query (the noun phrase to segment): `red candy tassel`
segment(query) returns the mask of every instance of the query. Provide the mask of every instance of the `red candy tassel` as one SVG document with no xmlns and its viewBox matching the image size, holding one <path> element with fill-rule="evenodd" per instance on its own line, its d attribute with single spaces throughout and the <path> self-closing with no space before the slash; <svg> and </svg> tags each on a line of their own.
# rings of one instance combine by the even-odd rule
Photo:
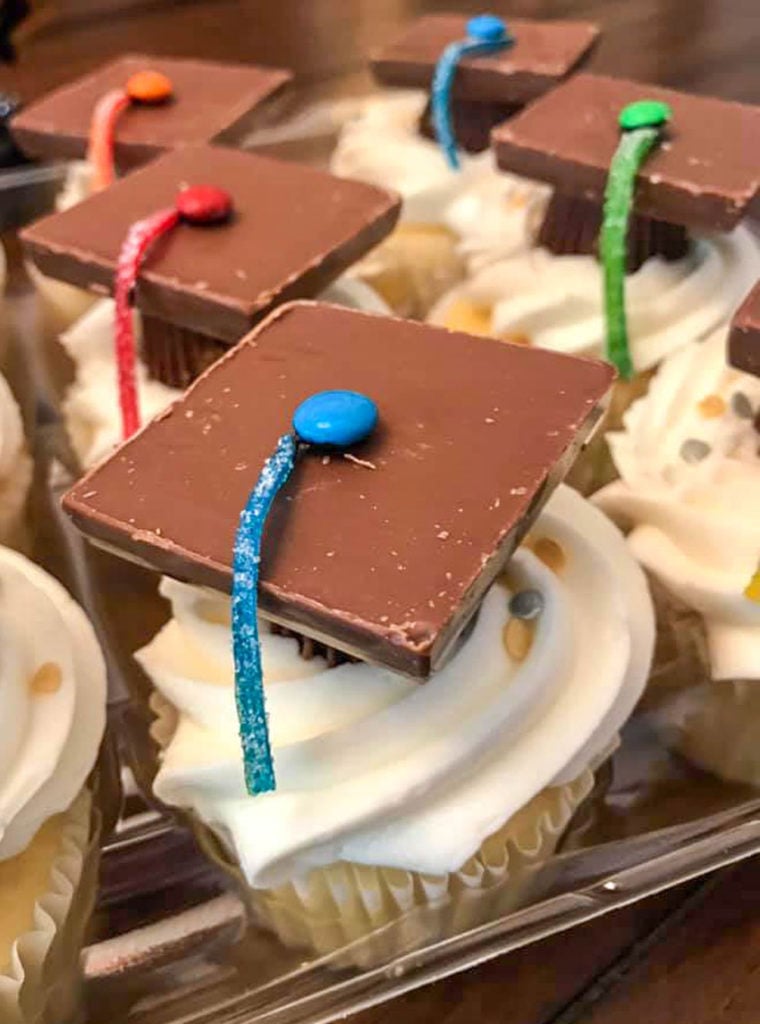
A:
<svg viewBox="0 0 760 1024">
<path fill-rule="evenodd" d="M 115 344 L 119 398 L 122 422 L 122 435 L 125 440 L 140 428 L 140 419 L 136 380 L 136 348 L 133 325 L 132 304 L 135 286 L 142 262 L 150 246 L 160 237 L 176 226 L 181 220 L 193 225 L 206 225 L 220 223 L 228 219 L 233 209 L 230 195 L 218 187 L 201 185 L 182 190 L 178 195 L 174 206 L 160 210 L 132 225 L 123 244 L 118 260 L 115 282 Z"/>
<path fill-rule="evenodd" d="M 172 84 L 164 74 L 152 71 L 141 71 L 130 77 L 124 89 L 114 89 L 102 97 L 95 106 L 91 122 L 87 159 L 93 169 L 92 191 L 102 190 L 112 184 L 115 178 L 114 161 L 114 140 L 116 125 L 122 113 L 132 104 L 157 105 L 165 102 L 172 97 Z"/>
<path fill-rule="evenodd" d="M 92 187 L 93 191 L 99 191 L 109 186 L 114 181 L 114 128 L 121 114 L 130 104 L 130 98 L 124 90 L 115 89 L 103 96 L 96 105 L 91 122 L 89 144 L 87 159 L 93 169 Z"/>
</svg>

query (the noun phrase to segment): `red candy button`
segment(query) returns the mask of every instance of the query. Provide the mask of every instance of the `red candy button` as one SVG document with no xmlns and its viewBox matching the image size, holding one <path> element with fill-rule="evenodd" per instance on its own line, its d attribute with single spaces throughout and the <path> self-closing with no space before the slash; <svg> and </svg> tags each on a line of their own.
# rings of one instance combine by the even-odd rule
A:
<svg viewBox="0 0 760 1024">
<path fill-rule="evenodd" d="M 220 188 L 209 185 L 198 185 L 183 189 L 176 197 L 176 207 L 182 219 L 192 224 L 212 224 L 222 222 L 230 217 L 232 210 L 232 199 L 228 192 Z"/>
</svg>

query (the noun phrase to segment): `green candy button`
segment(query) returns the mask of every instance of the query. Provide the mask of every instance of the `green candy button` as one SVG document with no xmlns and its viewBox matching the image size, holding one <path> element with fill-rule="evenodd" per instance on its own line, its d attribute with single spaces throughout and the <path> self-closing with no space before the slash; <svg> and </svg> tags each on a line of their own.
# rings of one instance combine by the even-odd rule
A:
<svg viewBox="0 0 760 1024">
<path fill-rule="evenodd" d="M 623 130 L 628 131 L 646 127 L 657 127 L 667 122 L 672 116 L 672 111 L 668 104 L 660 101 L 650 100 L 642 100 L 630 104 L 623 108 L 619 116 L 619 125 Z"/>
</svg>

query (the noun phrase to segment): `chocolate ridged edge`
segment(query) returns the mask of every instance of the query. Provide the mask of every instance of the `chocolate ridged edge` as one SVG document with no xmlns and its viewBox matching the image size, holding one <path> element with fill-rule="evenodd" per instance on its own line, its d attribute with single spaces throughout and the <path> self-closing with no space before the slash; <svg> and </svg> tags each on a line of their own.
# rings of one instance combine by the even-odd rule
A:
<svg viewBox="0 0 760 1024">
<path fill-rule="evenodd" d="M 598 239 L 602 221 L 602 208 L 599 203 L 555 191 L 548 205 L 537 238 L 537 244 L 556 255 L 598 255 Z M 685 227 L 648 217 L 634 214 L 629 221 L 627 271 L 630 275 L 638 270 L 648 258 L 657 255 L 670 262 L 683 258 L 689 252 L 690 240 Z"/>
<path fill-rule="evenodd" d="M 270 623 L 271 632 L 276 635 L 294 639 L 298 642 L 300 657 L 306 661 L 310 661 L 317 657 L 321 657 L 325 659 L 328 669 L 331 669 L 349 661 L 354 662 L 358 660 L 345 653 L 286 627 L 274 623 Z"/>
<path fill-rule="evenodd" d="M 512 117 L 523 108 L 523 104 L 511 104 L 495 102 L 483 102 L 453 99 L 451 103 L 451 114 L 455 136 L 459 147 L 468 153 L 477 154 L 489 148 L 492 129 Z M 424 137 L 435 141 L 435 131 L 433 126 L 431 102 L 429 100 L 418 121 L 418 131 Z"/>
<path fill-rule="evenodd" d="M 228 350 L 229 346 L 212 337 L 180 327 L 154 317 L 142 315 L 142 356 L 150 377 L 170 387 L 184 389 Z"/>
</svg>

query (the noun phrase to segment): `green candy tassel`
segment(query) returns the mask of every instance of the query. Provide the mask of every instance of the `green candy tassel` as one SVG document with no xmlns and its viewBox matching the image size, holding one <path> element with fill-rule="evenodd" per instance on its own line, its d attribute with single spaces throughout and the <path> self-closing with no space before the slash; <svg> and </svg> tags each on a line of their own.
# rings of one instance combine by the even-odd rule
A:
<svg viewBox="0 0 760 1024">
<path fill-rule="evenodd" d="M 663 126 L 671 116 L 671 111 L 667 104 L 646 100 L 626 106 L 620 114 L 619 123 L 623 133 L 612 160 L 605 190 L 603 223 L 600 238 L 600 251 L 603 270 L 606 329 L 606 357 L 617 369 L 621 377 L 627 380 L 633 376 L 633 366 L 630 354 L 625 305 L 625 274 L 627 259 L 627 236 L 636 178 L 639 169 L 650 152 L 661 139 Z"/>
</svg>

